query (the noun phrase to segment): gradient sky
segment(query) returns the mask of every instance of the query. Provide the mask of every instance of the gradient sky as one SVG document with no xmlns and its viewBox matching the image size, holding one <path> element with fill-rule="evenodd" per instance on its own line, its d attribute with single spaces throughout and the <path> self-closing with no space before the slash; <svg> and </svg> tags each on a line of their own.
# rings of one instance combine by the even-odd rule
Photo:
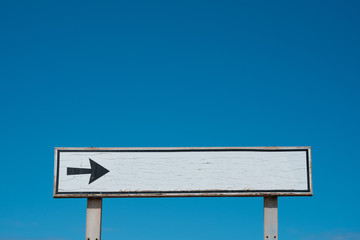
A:
<svg viewBox="0 0 360 240">
<path fill-rule="evenodd" d="M 0 144 L 1 148 L 0 201 L 0 240 L 66 240 L 85 239 L 86 199 L 53 199 L 54 147 L 137 147 L 228 146 L 312 146 L 314 197 L 279 197 L 279 239 L 306 240 L 360 240 L 359 208 L 359 161 L 360 19 L 360 5 L 357 1 L 0 1 Z M 203 198 L 103 199 L 103 239 L 172 240 L 263 239 L 263 198 Z"/>
</svg>

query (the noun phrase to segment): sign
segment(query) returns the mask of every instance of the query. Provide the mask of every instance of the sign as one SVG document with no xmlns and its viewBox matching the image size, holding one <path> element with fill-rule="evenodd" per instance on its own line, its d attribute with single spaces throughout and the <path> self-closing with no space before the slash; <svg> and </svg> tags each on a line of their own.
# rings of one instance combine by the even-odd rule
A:
<svg viewBox="0 0 360 240">
<path fill-rule="evenodd" d="M 215 148 L 55 148 L 55 168 L 54 197 L 190 197 L 252 196 L 312 196 L 311 165 L 311 147 L 217 147 Z"/>
</svg>

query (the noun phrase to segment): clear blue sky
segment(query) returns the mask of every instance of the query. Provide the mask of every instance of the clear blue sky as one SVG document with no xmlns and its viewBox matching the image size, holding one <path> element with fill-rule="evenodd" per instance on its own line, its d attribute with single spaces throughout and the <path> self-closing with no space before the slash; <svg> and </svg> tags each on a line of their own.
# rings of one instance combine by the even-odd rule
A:
<svg viewBox="0 0 360 240">
<path fill-rule="evenodd" d="M 270 146 L 312 146 L 314 197 L 280 197 L 279 202 L 279 239 L 306 240 L 360 240 L 359 207 L 359 171 L 360 35 L 360 6 L 358 1 L 21 1 L 1 1 L 0 6 L 0 144 L 1 148 L 0 201 L 0 240 L 72 240 L 85 238 L 86 199 L 52 199 L 54 147 L 91 147 Z M 263 229 L 262 198 L 172 198 L 168 199 L 104 199 L 103 214 L 103 239 L 172 240 L 262 239 Z"/>
</svg>

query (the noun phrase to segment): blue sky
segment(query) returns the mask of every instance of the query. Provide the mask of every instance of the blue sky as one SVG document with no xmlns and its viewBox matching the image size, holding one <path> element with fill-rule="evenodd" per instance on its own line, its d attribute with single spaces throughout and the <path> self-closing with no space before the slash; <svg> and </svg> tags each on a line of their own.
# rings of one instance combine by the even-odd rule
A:
<svg viewBox="0 0 360 240">
<path fill-rule="evenodd" d="M 91 147 L 272 146 L 312 146 L 314 197 L 279 197 L 279 235 L 281 239 L 304 240 L 354 240 L 360 238 L 359 209 L 359 134 L 360 26 L 359 3 L 355 1 L 75 1 L 0 1 L 0 103 L 1 109 L 0 240 L 72 240 L 85 238 L 86 199 L 52 199 L 54 147 Z M 261 239 L 263 233 L 262 198 L 182 198 L 146 199 L 103 199 L 103 239 L 154 239 L 163 240 Z"/>
</svg>

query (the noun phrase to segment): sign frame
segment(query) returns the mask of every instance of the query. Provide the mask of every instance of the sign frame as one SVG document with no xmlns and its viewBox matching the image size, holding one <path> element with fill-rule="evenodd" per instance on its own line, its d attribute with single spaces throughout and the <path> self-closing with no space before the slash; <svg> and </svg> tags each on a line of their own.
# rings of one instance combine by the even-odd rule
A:
<svg viewBox="0 0 360 240">
<path fill-rule="evenodd" d="M 54 186 L 53 197 L 56 198 L 130 198 L 153 197 L 259 197 L 282 196 L 313 196 L 312 176 L 311 147 L 147 147 L 125 148 L 116 147 L 112 148 L 105 148 L 81 147 L 77 148 L 71 147 L 56 147 L 55 150 L 54 177 Z M 306 151 L 307 183 L 307 189 L 303 191 L 295 190 L 269 190 L 263 191 L 255 190 L 203 191 L 178 191 L 156 192 L 75 192 L 64 192 L 62 193 L 58 191 L 59 175 L 59 158 L 61 152 L 184 152 L 217 151 L 238 151 L 265 152 L 280 151 L 284 152 L 289 151 Z"/>
</svg>

